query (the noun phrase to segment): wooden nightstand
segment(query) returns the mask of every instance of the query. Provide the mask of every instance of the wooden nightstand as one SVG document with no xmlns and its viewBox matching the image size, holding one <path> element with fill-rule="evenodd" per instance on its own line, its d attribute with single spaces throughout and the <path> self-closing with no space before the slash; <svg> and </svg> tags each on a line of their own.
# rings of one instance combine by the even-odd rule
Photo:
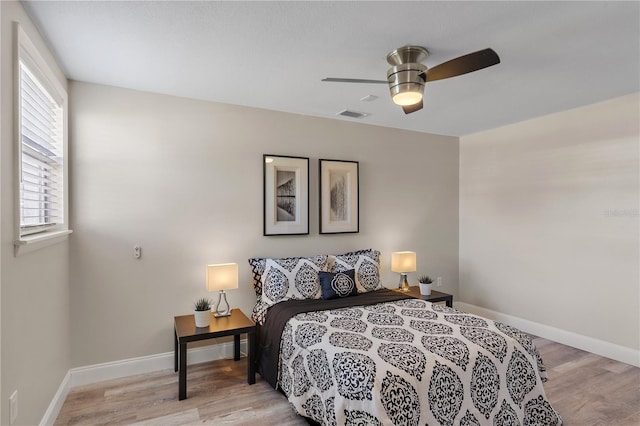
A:
<svg viewBox="0 0 640 426">
<path fill-rule="evenodd" d="M 255 383 L 256 324 L 245 316 L 241 310 L 232 308 L 230 316 L 216 318 L 212 316 L 209 327 L 196 327 L 193 314 L 174 317 L 174 347 L 175 365 L 174 371 L 179 371 L 179 401 L 187 398 L 186 388 L 187 376 L 187 343 L 197 341 L 233 335 L 234 339 L 234 360 L 240 360 L 240 335 L 244 333 L 248 334 L 248 381 L 250 385 Z"/>
<path fill-rule="evenodd" d="M 444 301 L 448 307 L 453 307 L 453 295 L 449 294 L 433 290 L 432 290 L 430 295 L 421 295 L 419 286 L 410 286 L 407 293 L 413 297 L 428 301 L 435 303 Z M 399 292 L 401 291 L 398 289 L 393 289 Z"/>
</svg>

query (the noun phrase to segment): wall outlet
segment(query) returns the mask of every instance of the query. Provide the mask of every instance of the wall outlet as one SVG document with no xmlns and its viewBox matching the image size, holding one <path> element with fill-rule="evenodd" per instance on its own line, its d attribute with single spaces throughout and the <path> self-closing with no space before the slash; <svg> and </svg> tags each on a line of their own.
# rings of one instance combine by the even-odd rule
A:
<svg viewBox="0 0 640 426">
<path fill-rule="evenodd" d="M 11 395 L 9 399 L 10 401 L 10 424 L 13 425 L 18 415 L 18 394 L 16 389 Z"/>
<path fill-rule="evenodd" d="M 442 277 L 437 277 L 436 282 L 436 286 L 438 287 L 442 286 Z"/>
<path fill-rule="evenodd" d="M 136 259 L 140 259 L 141 258 L 142 248 L 141 246 L 137 245 L 135 246 L 134 247 L 134 256 Z"/>
</svg>

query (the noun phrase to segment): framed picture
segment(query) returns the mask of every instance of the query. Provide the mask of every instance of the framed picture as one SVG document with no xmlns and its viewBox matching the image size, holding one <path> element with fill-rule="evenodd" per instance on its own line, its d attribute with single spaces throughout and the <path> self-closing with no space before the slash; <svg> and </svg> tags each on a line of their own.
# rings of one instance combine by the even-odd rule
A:
<svg viewBox="0 0 640 426">
<path fill-rule="evenodd" d="M 309 235 L 309 158 L 301 157 L 280 156 L 264 154 L 263 159 L 264 195 L 264 236 L 279 235 Z"/>
<path fill-rule="evenodd" d="M 359 163 L 355 161 L 346 161 L 319 159 L 319 179 L 320 197 L 319 202 L 320 234 L 345 233 L 359 233 Z"/>
</svg>

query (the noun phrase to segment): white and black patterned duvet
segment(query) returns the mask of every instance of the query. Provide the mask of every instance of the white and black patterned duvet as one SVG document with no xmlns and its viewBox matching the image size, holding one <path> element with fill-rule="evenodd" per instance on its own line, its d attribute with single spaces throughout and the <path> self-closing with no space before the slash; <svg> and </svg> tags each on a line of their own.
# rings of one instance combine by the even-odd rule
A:
<svg viewBox="0 0 640 426">
<path fill-rule="evenodd" d="M 279 384 L 298 413 L 325 425 L 510 425 L 558 425 L 563 422 L 546 399 L 542 383 L 546 378 L 544 367 L 537 351 L 528 336 L 509 326 L 442 306 L 415 299 L 406 299 L 392 302 L 297 314 L 284 325 L 280 349 Z"/>
</svg>

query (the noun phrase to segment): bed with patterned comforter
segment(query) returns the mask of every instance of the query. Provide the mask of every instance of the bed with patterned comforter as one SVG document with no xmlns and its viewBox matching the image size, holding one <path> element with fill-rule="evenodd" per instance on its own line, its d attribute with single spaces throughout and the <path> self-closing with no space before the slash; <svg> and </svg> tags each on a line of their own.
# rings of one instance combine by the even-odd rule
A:
<svg viewBox="0 0 640 426">
<path fill-rule="evenodd" d="M 562 425 L 562 420 L 546 399 L 543 384 L 546 374 L 541 358 L 529 336 L 510 326 L 410 297 L 404 293 L 383 289 L 380 277 L 380 252 L 374 248 L 337 254 L 284 258 L 249 258 L 256 297 L 252 318 L 259 324 L 257 370 L 273 387 L 281 389 L 299 414 L 324 425 L 506 425 Z"/>
<path fill-rule="evenodd" d="M 324 425 L 549 425 L 562 425 L 562 420 L 546 399 L 543 384 L 547 376 L 541 358 L 529 336 L 510 326 L 440 305 L 436 305 L 389 290 L 379 290 L 348 298 L 329 300 L 287 300 L 270 307 L 260 331 L 258 370 L 267 381 L 284 392 L 297 413 Z"/>
</svg>

